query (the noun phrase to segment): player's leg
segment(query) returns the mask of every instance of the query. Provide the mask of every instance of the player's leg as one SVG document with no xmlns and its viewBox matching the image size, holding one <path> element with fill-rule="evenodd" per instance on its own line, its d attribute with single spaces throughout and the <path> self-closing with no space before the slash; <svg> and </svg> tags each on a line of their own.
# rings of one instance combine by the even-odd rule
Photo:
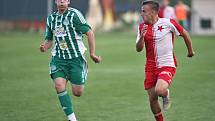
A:
<svg viewBox="0 0 215 121">
<path fill-rule="evenodd" d="M 163 117 L 160 106 L 158 100 L 158 96 L 155 91 L 155 87 L 157 79 L 155 72 L 156 71 L 147 71 L 145 72 L 146 78 L 144 82 L 144 86 L 148 93 L 150 105 L 151 110 L 154 115 L 154 116 L 156 120 L 157 121 L 163 121 Z"/>
<path fill-rule="evenodd" d="M 80 85 L 72 84 L 72 91 L 74 96 L 79 97 L 81 96 L 84 90 L 84 85 Z"/>
<path fill-rule="evenodd" d="M 65 73 L 66 69 L 65 71 L 66 68 L 64 67 L 65 63 L 66 62 L 62 62 L 57 59 L 52 59 L 51 63 L 50 64 L 50 70 L 51 68 L 50 73 L 52 74 L 50 74 L 52 79 L 54 80 L 54 84 L 58 97 L 59 100 L 62 108 L 65 114 L 68 118 L 71 117 L 75 117 L 73 109 L 72 101 L 66 89 L 66 86 L 67 82 L 66 77 L 67 77 Z M 70 120 L 73 121 L 77 121 L 75 120 Z"/>
<path fill-rule="evenodd" d="M 164 120 L 160 106 L 158 100 L 158 96 L 155 92 L 155 88 L 154 87 L 152 88 L 147 90 L 149 98 L 149 99 L 151 110 L 153 113 L 156 120 L 157 121 L 164 121 Z"/>
<path fill-rule="evenodd" d="M 68 62 L 69 68 L 70 68 L 69 70 L 68 77 L 69 75 L 69 80 L 72 86 L 72 91 L 74 96 L 80 97 L 82 94 L 84 90 L 84 85 L 86 80 L 87 74 L 87 68 L 86 61 L 81 57 L 73 59 L 72 60 Z M 76 117 L 74 120 L 74 117 L 70 117 L 69 120 L 72 121 L 76 121 Z"/>
<path fill-rule="evenodd" d="M 163 101 L 163 108 L 164 110 L 168 110 L 170 108 L 171 104 L 170 95 L 168 87 L 169 85 L 166 81 L 162 79 L 158 79 L 155 89 L 156 94 L 161 97 L 162 97 Z"/>
<path fill-rule="evenodd" d="M 169 85 L 166 81 L 162 79 L 158 79 L 155 87 L 155 92 L 158 96 L 162 96 L 163 98 L 163 96 L 167 96 L 167 90 Z"/>
<path fill-rule="evenodd" d="M 84 86 L 86 79 L 88 70 L 87 72 L 87 64 L 84 58 L 82 57 L 78 57 L 80 58 L 72 59 L 74 60 L 70 63 L 71 67 L 70 74 L 71 78 L 70 76 L 70 81 L 72 85 L 72 91 L 74 96 L 80 97 L 82 94 L 84 90 Z"/>
<path fill-rule="evenodd" d="M 173 76 L 175 73 L 175 68 L 167 67 L 166 68 L 162 68 L 158 71 L 160 71 L 158 74 L 158 78 L 155 88 L 155 92 L 157 95 L 162 97 L 163 99 L 163 108 L 164 110 L 168 110 L 170 108 L 171 104 L 170 97 L 170 93 L 168 88 L 172 81 Z"/>
<path fill-rule="evenodd" d="M 66 90 L 66 83 L 67 83 L 66 79 L 65 79 L 61 77 L 58 77 L 54 79 L 54 85 L 57 92 L 57 93 L 62 92 Z"/>
<path fill-rule="evenodd" d="M 62 108 L 65 114 L 68 118 L 71 117 L 75 117 L 73 107 L 71 98 L 68 93 L 66 89 L 66 83 L 67 83 L 66 79 L 61 77 L 58 77 L 54 79 L 53 77 L 54 81 L 55 87 L 58 97 L 59 100 Z M 52 77 L 56 76 L 54 75 L 59 75 L 60 73 L 61 72 L 56 72 L 58 73 L 52 74 Z"/>
</svg>

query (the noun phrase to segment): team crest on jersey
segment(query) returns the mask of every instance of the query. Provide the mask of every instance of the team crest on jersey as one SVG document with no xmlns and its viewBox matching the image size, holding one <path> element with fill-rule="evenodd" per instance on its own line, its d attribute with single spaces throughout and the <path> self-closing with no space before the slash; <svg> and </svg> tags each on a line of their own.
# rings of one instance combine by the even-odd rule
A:
<svg viewBox="0 0 215 121">
<path fill-rule="evenodd" d="M 158 26 L 158 29 L 161 33 L 164 28 L 163 27 L 163 26 Z"/>
<path fill-rule="evenodd" d="M 62 37 L 67 36 L 66 31 L 65 32 L 64 27 L 56 27 L 54 33 L 55 36 L 58 37 Z"/>
<path fill-rule="evenodd" d="M 63 23 L 65 26 L 69 25 L 69 20 L 67 19 L 66 18 L 63 22 Z"/>
<path fill-rule="evenodd" d="M 65 40 L 60 40 L 59 45 L 61 50 L 65 50 L 68 49 L 68 46 Z"/>
</svg>

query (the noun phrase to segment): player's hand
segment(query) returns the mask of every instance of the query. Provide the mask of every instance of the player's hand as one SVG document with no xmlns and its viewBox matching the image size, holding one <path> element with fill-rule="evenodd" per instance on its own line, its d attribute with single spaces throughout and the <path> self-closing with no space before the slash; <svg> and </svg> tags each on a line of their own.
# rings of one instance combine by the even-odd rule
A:
<svg viewBox="0 0 215 121">
<path fill-rule="evenodd" d="M 45 44 L 41 44 L 40 47 L 40 51 L 42 52 L 46 52 L 48 50 L 45 48 Z"/>
<path fill-rule="evenodd" d="M 145 24 L 141 31 L 141 37 L 144 37 L 146 33 L 147 29 L 147 25 L 146 27 Z"/>
<path fill-rule="evenodd" d="M 192 52 L 188 52 L 187 57 L 191 58 L 192 57 L 194 56 L 195 52 L 191 51 Z"/>
<path fill-rule="evenodd" d="M 96 63 L 100 63 L 101 61 L 101 56 L 98 56 L 94 54 L 90 54 L 91 59 Z"/>
</svg>

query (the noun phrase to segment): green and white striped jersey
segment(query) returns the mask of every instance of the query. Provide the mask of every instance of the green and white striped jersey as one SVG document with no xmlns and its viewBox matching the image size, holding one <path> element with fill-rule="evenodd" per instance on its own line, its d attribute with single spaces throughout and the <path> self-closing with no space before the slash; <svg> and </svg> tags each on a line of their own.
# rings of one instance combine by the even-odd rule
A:
<svg viewBox="0 0 215 121">
<path fill-rule="evenodd" d="M 52 56 L 56 56 L 62 59 L 70 59 L 82 56 L 84 53 L 86 49 L 86 48 L 83 43 L 83 34 L 84 34 L 90 30 L 91 28 L 87 23 L 82 14 L 76 9 L 72 8 L 68 8 L 68 10 L 62 14 L 62 15 L 57 12 L 52 13 L 51 15 L 47 17 L 46 29 L 45 38 L 46 41 L 51 40 L 51 41 L 55 40 L 55 44 L 52 50 Z"/>
</svg>

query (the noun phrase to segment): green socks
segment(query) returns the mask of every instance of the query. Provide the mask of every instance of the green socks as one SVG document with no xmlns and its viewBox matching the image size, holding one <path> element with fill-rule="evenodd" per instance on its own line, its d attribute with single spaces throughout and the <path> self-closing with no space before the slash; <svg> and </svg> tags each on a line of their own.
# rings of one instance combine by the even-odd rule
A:
<svg viewBox="0 0 215 121">
<path fill-rule="evenodd" d="M 60 92 L 58 93 L 58 97 L 63 110 L 64 110 L 64 111 L 67 116 L 73 113 L 73 110 L 70 96 L 69 95 L 66 90 L 62 92 Z"/>
</svg>

